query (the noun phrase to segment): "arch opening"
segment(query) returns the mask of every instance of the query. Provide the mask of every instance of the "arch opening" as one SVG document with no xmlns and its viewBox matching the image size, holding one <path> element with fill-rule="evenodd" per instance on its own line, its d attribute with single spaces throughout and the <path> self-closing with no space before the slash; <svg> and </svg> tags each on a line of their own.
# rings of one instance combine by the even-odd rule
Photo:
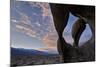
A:
<svg viewBox="0 0 100 67">
<path fill-rule="evenodd" d="M 76 17 L 70 13 L 70 14 L 67 26 L 65 28 L 63 34 L 63 36 L 66 42 L 72 45 L 73 45 L 74 40 L 73 39 L 71 33 L 73 24 L 78 20 L 78 17 Z M 92 35 L 92 33 L 89 25 L 87 24 L 86 23 L 86 28 L 83 32 L 80 38 L 79 42 L 79 46 L 81 46 L 86 42 L 91 39 Z"/>
</svg>

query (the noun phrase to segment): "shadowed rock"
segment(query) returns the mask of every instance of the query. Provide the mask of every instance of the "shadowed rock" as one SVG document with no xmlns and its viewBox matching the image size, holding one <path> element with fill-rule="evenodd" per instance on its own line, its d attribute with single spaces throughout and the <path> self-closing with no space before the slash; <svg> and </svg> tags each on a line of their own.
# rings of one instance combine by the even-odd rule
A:
<svg viewBox="0 0 100 67">
<path fill-rule="evenodd" d="M 62 36 L 63 31 L 67 24 L 66 20 L 67 22 L 69 17 L 69 13 L 68 9 L 65 9 L 65 5 L 54 4 L 50 4 L 51 11 L 53 16 L 54 24 L 59 37 L 63 37 Z M 63 7 L 63 8 L 62 9 L 62 7 Z"/>
<path fill-rule="evenodd" d="M 58 4 L 50 3 L 51 10 L 53 17 L 55 28 L 58 34 L 58 43 L 57 41 L 58 51 L 61 56 L 62 54 L 63 60 L 63 62 L 66 62 L 64 63 L 69 62 L 84 61 L 91 61 L 95 60 L 95 46 L 90 47 L 92 46 L 90 45 L 95 45 L 95 7 L 93 6 L 86 6 L 76 5 L 72 5 Z M 75 29 L 73 29 L 72 34 L 72 36 L 74 40 L 76 46 L 78 46 L 79 39 L 86 26 L 83 22 L 87 22 L 85 23 L 89 24 L 90 28 L 92 32 L 92 36 L 90 40 L 86 43 L 83 43 L 86 45 L 79 47 L 76 48 L 71 46 L 70 44 L 66 43 L 63 37 L 63 31 L 67 25 L 69 16 L 69 13 L 71 13 L 75 16 L 80 18 L 82 19 L 77 20 L 77 21 L 73 27 L 73 28 L 77 26 L 78 24 L 79 26 L 79 27 Z M 93 49 L 93 53 L 92 51 Z"/>
<path fill-rule="evenodd" d="M 73 46 L 78 47 L 79 40 L 81 35 L 85 29 L 86 27 L 86 22 L 82 19 L 81 18 L 79 19 L 73 24 L 72 29 L 72 36 L 74 40 L 74 42 Z"/>
</svg>

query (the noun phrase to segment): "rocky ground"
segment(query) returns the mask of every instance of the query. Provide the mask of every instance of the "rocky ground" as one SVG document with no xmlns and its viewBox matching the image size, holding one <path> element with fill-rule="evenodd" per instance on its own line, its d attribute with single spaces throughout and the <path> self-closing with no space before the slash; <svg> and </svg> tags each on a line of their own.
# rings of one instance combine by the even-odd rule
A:
<svg viewBox="0 0 100 67">
<path fill-rule="evenodd" d="M 41 55 L 38 55 L 34 56 L 15 56 L 11 58 L 11 65 L 12 67 L 15 66 L 21 66 L 32 65 L 36 65 L 49 64 L 55 64 L 62 63 L 61 57 L 58 55 L 46 56 L 48 55 L 42 56 L 43 55 L 39 56 Z"/>
</svg>

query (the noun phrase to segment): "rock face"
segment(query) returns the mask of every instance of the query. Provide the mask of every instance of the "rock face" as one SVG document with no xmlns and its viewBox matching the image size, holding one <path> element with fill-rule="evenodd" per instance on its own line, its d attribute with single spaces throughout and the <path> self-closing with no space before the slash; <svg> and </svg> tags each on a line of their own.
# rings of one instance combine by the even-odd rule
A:
<svg viewBox="0 0 100 67">
<path fill-rule="evenodd" d="M 69 13 L 68 9 L 65 9 L 65 7 L 64 9 L 65 5 L 54 4 L 50 4 L 50 6 L 53 17 L 55 28 L 59 36 L 59 37 L 63 37 L 62 36 L 63 31 L 67 24 L 66 20 L 67 22 L 69 17 Z M 62 8 L 62 7 L 63 7 L 63 8 Z"/>
<path fill-rule="evenodd" d="M 76 46 L 77 48 L 79 40 L 81 35 L 85 29 L 86 28 L 86 24 L 84 20 L 80 18 L 81 19 L 79 19 L 73 24 L 72 31 L 72 36 L 74 40 L 74 42 L 73 46 Z"/>
<path fill-rule="evenodd" d="M 94 40 L 95 36 L 95 7 L 93 6 L 86 6 L 76 5 L 72 5 L 58 4 L 50 3 L 51 10 L 53 17 L 55 28 L 58 34 L 58 39 L 57 43 L 58 49 L 59 54 L 62 55 L 63 61 L 65 63 L 71 62 L 86 61 L 94 61 L 95 59 L 95 38 Z M 67 25 L 69 16 L 70 11 L 74 16 L 79 17 L 79 20 L 77 20 L 73 27 L 72 32 L 72 36 L 74 40 L 75 47 L 70 45 L 71 44 L 66 43 L 63 37 L 63 31 Z M 81 35 L 82 35 L 82 33 L 85 29 L 86 25 L 85 25 L 86 23 L 89 24 L 90 27 L 92 32 L 92 37 L 88 42 L 84 43 L 84 45 L 80 47 L 78 47 L 78 43 Z"/>
</svg>

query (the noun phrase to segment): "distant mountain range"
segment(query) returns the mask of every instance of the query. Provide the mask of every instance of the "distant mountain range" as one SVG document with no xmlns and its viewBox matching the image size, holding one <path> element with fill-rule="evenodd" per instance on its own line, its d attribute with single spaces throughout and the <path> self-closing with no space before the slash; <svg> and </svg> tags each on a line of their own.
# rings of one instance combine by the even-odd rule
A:
<svg viewBox="0 0 100 67">
<path fill-rule="evenodd" d="M 24 55 L 28 56 L 35 55 L 53 55 L 50 53 L 46 52 L 37 50 L 31 49 L 18 48 L 12 48 L 11 46 L 11 56 L 17 56 Z"/>
</svg>

